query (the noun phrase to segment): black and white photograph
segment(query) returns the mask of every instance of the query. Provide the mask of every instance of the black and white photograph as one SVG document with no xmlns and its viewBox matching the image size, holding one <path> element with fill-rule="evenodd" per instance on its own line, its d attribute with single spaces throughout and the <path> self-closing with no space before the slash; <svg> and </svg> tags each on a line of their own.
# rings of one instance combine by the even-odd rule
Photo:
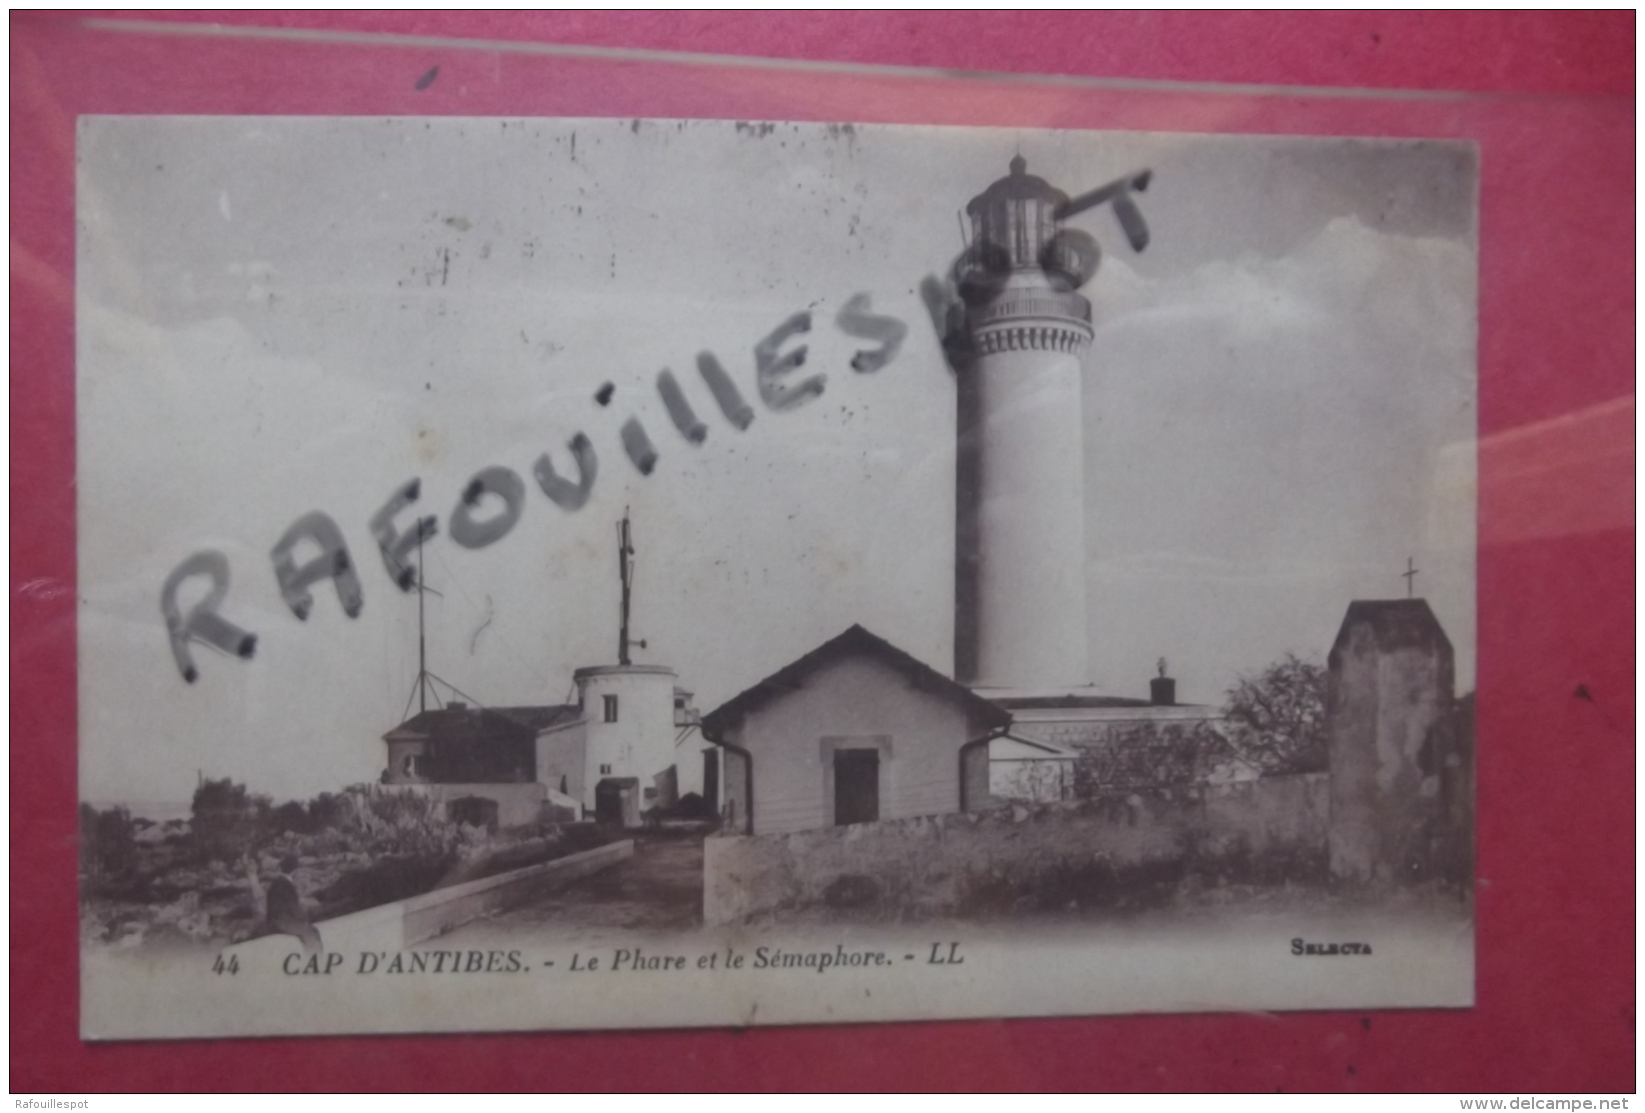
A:
<svg viewBox="0 0 1645 1113">
<path fill-rule="evenodd" d="M 1478 153 L 1464 142 L 701 120 L 99 116 L 79 120 L 76 267 L 81 1023 L 85 1039 L 660 1027 L 1473 1004 Z"/>
</svg>

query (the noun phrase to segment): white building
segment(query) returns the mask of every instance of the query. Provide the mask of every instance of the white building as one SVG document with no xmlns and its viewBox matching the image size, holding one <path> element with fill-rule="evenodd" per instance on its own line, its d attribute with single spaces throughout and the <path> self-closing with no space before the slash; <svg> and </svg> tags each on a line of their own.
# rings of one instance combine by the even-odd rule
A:
<svg viewBox="0 0 1645 1113">
<path fill-rule="evenodd" d="M 510 826 L 534 822 L 546 815 L 590 816 L 632 827 L 649 811 L 674 807 L 679 795 L 676 766 L 682 721 L 696 721 L 688 692 L 676 689 L 674 671 L 664 666 L 630 664 L 582 668 L 574 673 L 579 701 L 564 705 L 482 708 L 459 703 L 420 713 L 385 735 L 389 759 L 383 780 L 386 784 L 412 786 L 443 801 L 452 818 Z M 701 786 L 704 759 L 695 754 L 695 785 Z"/>
<path fill-rule="evenodd" d="M 647 814 L 674 809 L 679 801 L 682 760 L 687 791 L 717 795 L 719 779 L 718 753 L 706 759 L 691 692 L 677 686 L 675 670 L 664 665 L 633 663 L 630 647 L 646 645 L 629 637 L 634 544 L 627 514 L 616 526 L 622 588 L 616 664 L 584 667 L 575 670 L 576 704 L 480 709 L 460 702 L 419 714 L 383 736 L 389 747 L 384 783 L 411 787 L 442 800 L 448 817 L 508 827 L 563 815 L 638 826 Z M 432 676 L 423 668 L 418 684 L 427 684 Z M 714 801 L 703 810 L 713 815 Z"/>
<path fill-rule="evenodd" d="M 988 790 L 988 744 L 1011 726 L 1009 714 L 858 625 L 852 627 L 703 716 L 703 732 L 725 751 L 725 818 L 730 829 L 752 834 L 771 834 L 957 812 L 983 806 Z"/>
</svg>

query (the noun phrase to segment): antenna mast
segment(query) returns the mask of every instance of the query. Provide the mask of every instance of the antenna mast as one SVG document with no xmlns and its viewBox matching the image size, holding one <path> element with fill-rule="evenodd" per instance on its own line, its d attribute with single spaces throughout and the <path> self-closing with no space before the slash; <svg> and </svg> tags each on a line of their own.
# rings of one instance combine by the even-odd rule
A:
<svg viewBox="0 0 1645 1113">
<path fill-rule="evenodd" d="M 426 665 L 425 593 L 442 594 L 436 590 L 428 588 L 424 582 L 423 533 L 419 522 L 416 579 L 416 590 L 418 594 L 418 633 L 419 667 L 416 682 L 416 689 L 420 712 L 428 711 L 427 696 L 434 679 Z M 435 690 L 436 704 L 440 702 L 438 692 Z"/>
<path fill-rule="evenodd" d="M 621 594 L 618 663 L 623 667 L 631 664 L 629 649 L 630 645 L 629 628 L 631 593 L 634 572 L 633 547 L 627 506 L 624 517 L 618 525 L 618 551 Z"/>
<path fill-rule="evenodd" d="M 418 551 L 416 573 L 414 585 L 418 595 L 418 649 L 419 665 L 413 693 L 408 693 L 406 704 L 402 712 L 402 721 L 409 713 L 413 695 L 417 698 L 420 713 L 428 711 L 428 696 L 432 692 L 437 709 L 441 702 L 438 689 L 434 687 L 436 682 L 450 688 L 454 694 L 478 707 L 480 703 L 449 682 L 436 676 L 427 669 L 426 650 L 425 594 L 430 593 L 443 598 L 443 593 L 426 586 L 424 579 L 423 544 L 424 538 L 423 523 L 419 522 L 417 544 Z"/>
<path fill-rule="evenodd" d="M 418 553 L 417 586 L 419 605 L 418 613 L 419 627 L 419 670 L 418 683 L 420 712 L 426 712 L 427 708 L 426 696 L 428 680 L 428 674 L 426 666 L 426 648 L 423 543 L 422 531 L 419 522 L 418 539 Z"/>
</svg>

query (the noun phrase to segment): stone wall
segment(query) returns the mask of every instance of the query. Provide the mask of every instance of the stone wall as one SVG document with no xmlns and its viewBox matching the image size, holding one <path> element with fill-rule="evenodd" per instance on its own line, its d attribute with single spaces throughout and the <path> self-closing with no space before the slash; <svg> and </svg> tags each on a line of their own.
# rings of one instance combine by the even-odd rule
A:
<svg viewBox="0 0 1645 1113">
<path fill-rule="evenodd" d="M 769 835 L 711 837 L 705 844 L 705 921 L 712 925 L 733 923 L 764 914 L 839 909 L 898 916 L 964 914 L 1033 904 L 1057 908 L 1072 902 L 1118 901 L 1161 882 L 1310 881 L 1323 878 L 1329 817 L 1328 781 L 1323 773 L 1206 787 L 1125 800 L 1043 804 Z"/>
</svg>

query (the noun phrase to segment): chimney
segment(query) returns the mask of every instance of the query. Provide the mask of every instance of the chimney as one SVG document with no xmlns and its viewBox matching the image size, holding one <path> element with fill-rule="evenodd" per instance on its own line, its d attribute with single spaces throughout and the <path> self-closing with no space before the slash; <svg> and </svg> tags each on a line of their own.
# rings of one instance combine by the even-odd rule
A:
<svg viewBox="0 0 1645 1113">
<path fill-rule="evenodd" d="M 1172 706 L 1176 704 L 1175 693 L 1175 680 L 1167 675 L 1167 661 L 1162 657 L 1158 663 L 1158 675 L 1150 680 L 1150 701 L 1153 706 Z"/>
<path fill-rule="evenodd" d="M 459 701 L 451 701 L 447 703 L 447 710 L 454 711 L 463 711 L 467 709 L 467 702 Z"/>
</svg>

